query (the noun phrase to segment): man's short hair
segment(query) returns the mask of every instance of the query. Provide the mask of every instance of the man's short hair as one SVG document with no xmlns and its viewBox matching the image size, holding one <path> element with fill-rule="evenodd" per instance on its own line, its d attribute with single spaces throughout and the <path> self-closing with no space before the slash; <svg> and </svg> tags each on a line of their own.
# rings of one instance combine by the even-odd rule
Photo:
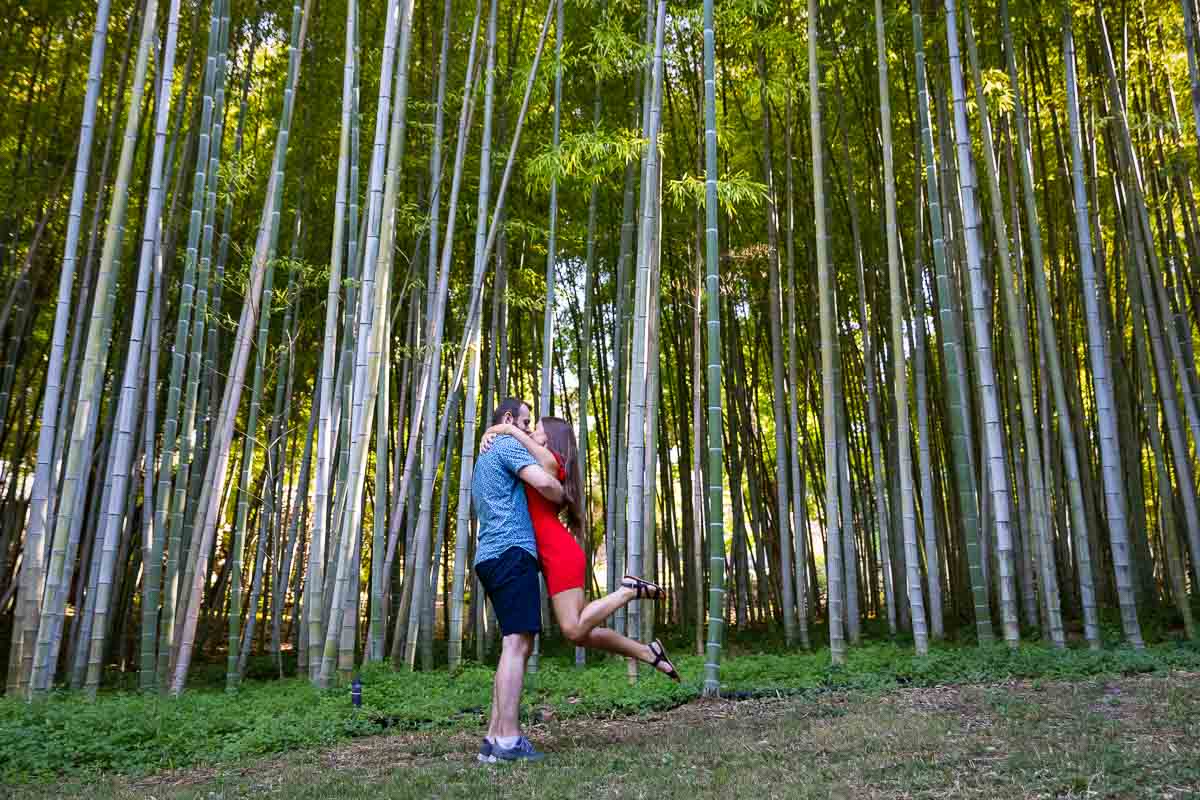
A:
<svg viewBox="0 0 1200 800">
<path fill-rule="evenodd" d="M 506 414 L 511 414 L 514 420 L 519 417 L 522 407 L 528 407 L 527 403 L 521 399 L 516 397 L 507 397 L 500 402 L 493 414 L 491 420 L 491 425 L 497 425 L 501 423 Z"/>
</svg>

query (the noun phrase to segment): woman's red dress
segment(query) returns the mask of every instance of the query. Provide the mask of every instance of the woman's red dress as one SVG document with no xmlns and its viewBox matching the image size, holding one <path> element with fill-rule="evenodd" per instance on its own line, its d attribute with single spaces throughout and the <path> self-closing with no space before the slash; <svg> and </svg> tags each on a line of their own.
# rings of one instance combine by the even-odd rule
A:
<svg viewBox="0 0 1200 800">
<path fill-rule="evenodd" d="M 559 518 L 559 508 L 549 501 L 533 488 L 526 486 L 527 504 L 536 540 L 539 560 L 547 586 L 548 595 L 553 596 L 565 590 L 585 587 L 586 557 L 582 548 L 568 529 Z M 566 474 L 560 459 L 558 479 L 565 480 Z"/>
</svg>

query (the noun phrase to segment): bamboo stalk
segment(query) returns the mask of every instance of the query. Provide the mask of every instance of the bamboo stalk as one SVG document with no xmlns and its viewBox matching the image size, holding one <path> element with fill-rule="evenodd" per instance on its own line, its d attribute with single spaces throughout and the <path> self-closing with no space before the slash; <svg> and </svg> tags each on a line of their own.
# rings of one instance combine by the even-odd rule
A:
<svg viewBox="0 0 1200 800">
<path fill-rule="evenodd" d="M 715 49 L 713 0 L 704 0 L 703 11 L 704 60 L 705 178 L 705 246 L 708 353 L 707 371 L 708 385 L 708 424 L 709 465 L 708 480 L 709 605 L 703 693 L 711 698 L 720 692 L 719 669 L 723 633 L 724 598 L 724 535 L 722 447 L 721 359 L 719 255 L 717 188 L 718 173 L 715 98 Z M 809 0 L 810 16 L 815 8 L 816 0 Z"/>
</svg>

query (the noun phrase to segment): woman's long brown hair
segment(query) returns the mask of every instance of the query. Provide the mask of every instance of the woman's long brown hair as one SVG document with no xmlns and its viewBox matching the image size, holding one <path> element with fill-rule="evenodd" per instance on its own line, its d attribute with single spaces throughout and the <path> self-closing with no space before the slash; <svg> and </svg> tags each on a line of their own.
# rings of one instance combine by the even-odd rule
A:
<svg viewBox="0 0 1200 800">
<path fill-rule="evenodd" d="M 555 417 L 543 417 L 540 422 L 547 437 L 547 446 L 561 461 L 566 477 L 563 483 L 567 525 L 578 540 L 582 541 L 584 527 L 583 504 L 577 442 L 573 427 L 563 419 Z"/>
</svg>

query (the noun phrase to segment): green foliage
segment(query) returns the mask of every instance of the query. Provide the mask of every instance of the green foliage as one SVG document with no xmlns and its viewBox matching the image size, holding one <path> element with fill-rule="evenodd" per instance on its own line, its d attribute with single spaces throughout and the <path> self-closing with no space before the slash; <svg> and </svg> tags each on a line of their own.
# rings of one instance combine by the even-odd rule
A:
<svg viewBox="0 0 1200 800">
<path fill-rule="evenodd" d="M 259 171 L 255 155 L 252 151 L 242 153 L 235 158 L 231 157 L 221 162 L 219 166 L 219 178 L 217 182 L 218 207 L 222 207 L 228 202 L 244 202 L 256 188 L 256 184 L 259 179 Z"/>
<path fill-rule="evenodd" d="M 623 129 L 609 132 L 598 126 L 578 133 L 565 132 L 556 151 L 548 144 L 525 162 L 524 170 L 533 187 L 547 190 L 553 178 L 579 177 L 590 185 L 599 183 L 639 157 L 646 141 L 633 130 Z"/>
<path fill-rule="evenodd" d="M 631 74 L 642 67 L 653 51 L 635 36 L 625 30 L 620 19 L 611 14 L 604 14 L 600 23 L 592 29 L 592 41 L 583 47 L 582 55 L 591 66 L 597 80 L 603 80 Z"/>
<path fill-rule="evenodd" d="M 732 218 L 741 209 L 758 209 L 766 198 L 767 189 L 765 184 L 751 179 L 744 170 L 718 178 L 717 184 L 718 203 L 721 209 Z M 705 191 L 705 179 L 686 172 L 680 179 L 668 181 L 667 192 L 672 204 L 681 211 L 691 205 L 703 206 Z"/>
<path fill-rule="evenodd" d="M 1014 107 L 1014 101 L 1011 91 L 1011 85 L 1006 73 L 998 69 L 986 69 L 981 71 L 981 75 L 983 82 L 983 92 L 990 105 L 994 105 L 995 110 L 1003 114 L 1011 113 Z"/>
<path fill-rule="evenodd" d="M 235 696 L 216 689 L 190 691 L 177 700 L 125 691 L 110 693 L 92 705 L 76 694 L 57 693 L 39 704 L 0 698 L 0 782 L 42 780 L 61 775 L 135 774 L 182 766 L 235 761 L 252 756 L 325 746 L 337 741 L 391 730 L 449 730 L 482 727 L 490 699 L 493 668 L 474 664 L 455 672 L 410 673 L 373 665 L 362 669 L 363 709 L 352 709 L 346 687 L 321 692 L 303 680 L 249 682 Z M 722 693 L 739 698 L 846 690 L 885 691 L 896 687 L 996 682 L 1020 678 L 1075 680 L 1104 676 L 1200 669 L 1200 649 L 1191 644 L 1164 644 L 1140 652 L 1124 648 L 1058 651 L 1032 644 L 1017 649 L 940 646 L 924 657 L 914 656 L 909 645 L 888 643 L 850 649 L 845 667 L 832 667 L 827 649 L 811 653 L 781 652 L 733 657 L 722 665 Z M 583 671 L 573 668 L 570 654 L 544 656 L 540 672 L 527 680 L 523 713 L 546 708 L 559 718 L 593 715 L 623 715 L 674 707 L 699 697 L 703 658 L 677 655 L 676 662 L 686 682 L 678 685 L 647 671 L 636 685 L 627 684 L 625 663 L 614 660 L 591 662 Z"/>
</svg>

